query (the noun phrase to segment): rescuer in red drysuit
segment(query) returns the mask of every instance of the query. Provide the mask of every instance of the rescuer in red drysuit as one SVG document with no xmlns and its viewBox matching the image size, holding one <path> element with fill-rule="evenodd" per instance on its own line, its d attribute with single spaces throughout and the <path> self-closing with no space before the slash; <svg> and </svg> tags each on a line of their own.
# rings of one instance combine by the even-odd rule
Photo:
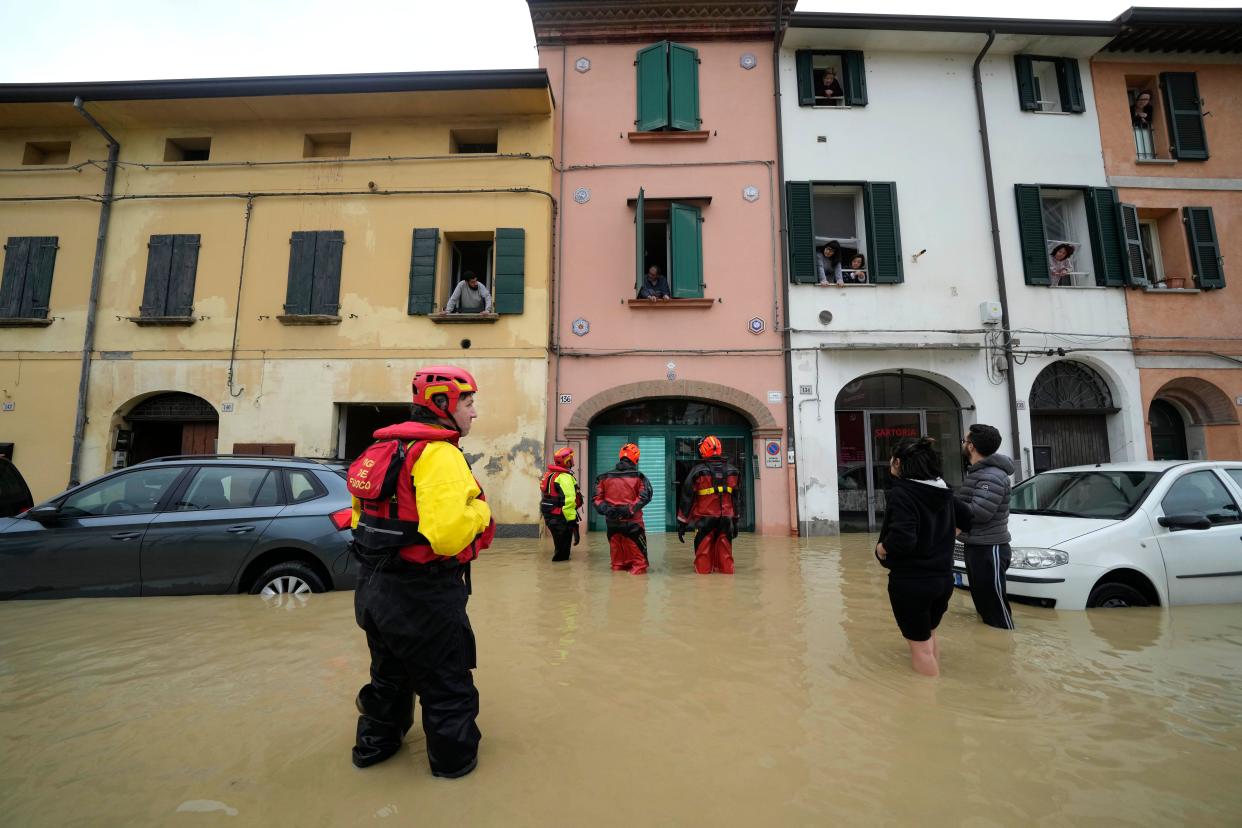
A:
<svg viewBox="0 0 1242 828">
<path fill-rule="evenodd" d="M 722 444 L 716 436 L 709 435 L 700 443 L 699 452 L 703 460 L 690 470 L 684 482 L 678 509 L 678 539 L 684 543 L 685 532 L 692 527 L 698 530 L 694 540 L 695 552 L 695 570 L 700 574 L 709 574 L 714 571 L 733 575 L 732 539 L 736 537 L 742 512 L 741 473 L 722 456 Z"/>
<path fill-rule="evenodd" d="M 614 571 L 627 569 L 633 574 L 644 574 L 648 567 L 646 538 L 642 510 L 652 499 L 652 488 L 650 482 L 637 468 L 640 453 L 636 444 L 628 443 L 620 449 L 618 462 L 614 470 L 602 473 L 596 478 L 593 502 L 597 511 L 605 518 L 611 553 L 611 564 Z"/>
<path fill-rule="evenodd" d="M 574 450 L 568 446 L 554 452 L 554 462 L 548 466 L 540 482 L 541 499 L 540 510 L 554 543 L 553 561 L 565 561 L 570 559 L 571 544 L 576 546 L 580 540 L 579 527 L 583 498 L 572 470 L 574 463 Z"/>
</svg>

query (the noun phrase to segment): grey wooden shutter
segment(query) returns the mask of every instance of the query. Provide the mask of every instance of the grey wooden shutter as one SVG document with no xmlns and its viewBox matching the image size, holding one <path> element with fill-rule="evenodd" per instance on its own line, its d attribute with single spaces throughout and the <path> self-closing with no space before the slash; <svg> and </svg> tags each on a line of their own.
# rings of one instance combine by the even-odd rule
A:
<svg viewBox="0 0 1242 828">
<path fill-rule="evenodd" d="M 1085 101 L 1082 84 L 1080 70 L 1077 58 L 1064 58 L 1057 61 L 1057 72 L 1059 89 L 1063 111 L 1074 113 L 1080 113 L 1085 112 Z"/>
<path fill-rule="evenodd" d="M 29 237 L 9 237 L 5 246 L 5 256 L 2 280 L 0 280 L 0 317 L 14 318 L 22 316 L 22 305 L 28 266 L 33 239 Z"/>
<path fill-rule="evenodd" d="M 311 313 L 312 284 L 315 266 L 315 233 L 310 231 L 293 231 L 290 242 L 290 259 L 286 302 L 284 306 L 284 313 L 290 315 L 306 315 Z"/>
<path fill-rule="evenodd" d="M 699 115 L 698 53 L 695 49 L 674 43 L 669 43 L 669 87 L 670 91 L 669 112 L 669 124 L 673 129 L 689 131 L 698 130 L 701 122 Z"/>
<path fill-rule="evenodd" d="M 311 298 L 311 313 L 317 315 L 336 315 L 339 310 L 339 296 L 344 240 L 344 231 L 317 231 L 315 241 L 315 256 Z"/>
<path fill-rule="evenodd" d="M 193 311 L 193 300 L 200 243 L 200 234 L 183 234 L 174 237 L 172 259 L 165 306 L 165 313 L 170 316 L 181 317 L 191 316 Z"/>
<path fill-rule="evenodd" d="M 1039 111 L 1040 107 L 1037 98 L 1031 57 L 1026 55 L 1015 55 L 1014 59 L 1020 105 L 1021 109 L 1025 111 Z"/>
<path fill-rule="evenodd" d="M 640 187 L 637 198 L 635 217 L 636 266 L 635 277 L 635 296 L 641 288 L 645 272 L 645 257 L 646 253 L 645 240 L 645 197 L 644 189 Z"/>
<path fill-rule="evenodd" d="M 1170 72 L 1160 74 L 1160 83 L 1163 94 L 1172 152 L 1178 160 L 1205 160 L 1209 157 L 1196 73 L 1190 72 Z"/>
<path fill-rule="evenodd" d="M 1117 193 L 1111 188 L 1089 188 L 1086 193 L 1088 222 L 1091 235 L 1096 285 L 1101 286 L 1122 286 L 1126 284 L 1125 265 L 1125 242 L 1120 225 Z"/>
<path fill-rule="evenodd" d="M 33 237 L 28 268 L 23 314 L 31 318 L 47 318 L 50 304 L 50 294 L 59 237 Z"/>
<path fill-rule="evenodd" d="M 432 313 L 434 309 L 435 280 L 439 237 L 438 228 L 415 228 L 413 232 L 408 307 L 408 315 L 427 315 Z"/>
<path fill-rule="evenodd" d="M 904 282 L 904 275 L 900 241 L 899 218 L 895 182 L 869 182 L 864 185 L 864 213 L 867 232 L 868 266 L 871 282 L 882 284 L 897 284 Z"/>
<path fill-rule="evenodd" d="M 1017 184 L 1015 188 L 1020 239 L 1025 282 L 1030 285 L 1050 285 L 1051 281 L 1042 212 L 1039 187 L 1035 185 L 1027 185 Z"/>
<path fill-rule="evenodd" d="M 1123 260 L 1127 282 L 1132 285 L 1148 285 L 1147 264 L 1143 248 L 1136 205 L 1121 203 L 1118 207 L 1120 215 L 1120 227 L 1124 241 L 1125 253 Z"/>
<path fill-rule="evenodd" d="M 1222 262 L 1212 209 L 1208 207 L 1183 207 L 1183 214 L 1195 277 L 1199 288 L 1204 290 L 1225 288 L 1225 281 Z"/>
<path fill-rule="evenodd" d="M 148 257 L 143 296 L 139 311 L 140 317 L 158 317 L 166 315 L 165 312 L 175 235 L 152 235 L 148 242 Z"/>
<path fill-rule="evenodd" d="M 493 303 L 495 312 L 499 314 L 522 314 L 524 309 L 525 237 L 524 228 L 497 228 L 495 238 L 495 273 Z"/>
<path fill-rule="evenodd" d="M 639 50 L 636 60 L 637 74 L 637 114 L 636 125 L 638 131 L 653 131 L 669 126 L 668 41 L 663 41 Z"/>
<path fill-rule="evenodd" d="M 701 213 L 697 207 L 674 202 L 670 206 L 670 237 L 672 269 L 671 288 L 673 298 L 697 298 L 703 296 L 703 270 Z"/>
<path fill-rule="evenodd" d="M 863 52 L 851 50 L 843 52 L 843 62 L 845 78 L 844 90 L 845 102 L 847 106 L 866 106 L 868 102 Z"/>
<path fill-rule="evenodd" d="M 795 60 L 798 98 L 799 106 L 805 107 L 814 105 L 814 90 L 813 53 L 807 50 L 797 50 L 795 54 Z"/>
<path fill-rule="evenodd" d="M 797 182 L 791 181 L 786 183 L 786 213 L 789 265 L 791 281 L 797 284 L 814 284 L 818 282 L 815 260 L 815 245 L 813 221 L 812 185 L 808 182 Z"/>
</svg>

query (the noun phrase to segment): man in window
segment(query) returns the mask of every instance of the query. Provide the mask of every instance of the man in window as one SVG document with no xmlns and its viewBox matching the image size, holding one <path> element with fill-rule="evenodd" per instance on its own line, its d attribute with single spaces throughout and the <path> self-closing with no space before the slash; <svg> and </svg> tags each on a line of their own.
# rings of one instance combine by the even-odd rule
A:
<svg viewBox="0 0 1242 828">
<path fill-rule="evenodd" d="M 447 313 L 479 314 L 492 312 L 492 299 L 488 290 L 473 271 L 468 270 L 463 273 L 463 277 L 452 292 L 445 309 Z"/>
<path fill-rule="evenodd" d="M 653 264 L 648 269 L 644 279 L 638 291 L 637 298 L 653 301 L 666 300 L 672 298 L 667 278 L 661 275 L 658 265 Z"/>
<path fill-rule="evenodd" d="M 820 96 L 828 106 L 841 106 L 844 100 L 843 88 L 837 78 L 837 73 L 834 67 L 829 66 L 825 69 L 821 79 L 822 87 Z"/>
</svg>

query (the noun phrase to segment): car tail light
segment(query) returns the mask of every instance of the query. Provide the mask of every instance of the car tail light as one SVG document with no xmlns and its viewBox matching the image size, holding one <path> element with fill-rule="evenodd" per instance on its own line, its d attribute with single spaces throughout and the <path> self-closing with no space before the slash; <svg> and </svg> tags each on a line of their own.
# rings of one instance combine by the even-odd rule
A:
<svg viewBox="0 0 1242 828">
<path fill-rule="evenodd" d="M 352 521 L 352 508 L 347 507 L 330 514 L 330 518 L 337 530 L 349 529 Z"/>
</svg>

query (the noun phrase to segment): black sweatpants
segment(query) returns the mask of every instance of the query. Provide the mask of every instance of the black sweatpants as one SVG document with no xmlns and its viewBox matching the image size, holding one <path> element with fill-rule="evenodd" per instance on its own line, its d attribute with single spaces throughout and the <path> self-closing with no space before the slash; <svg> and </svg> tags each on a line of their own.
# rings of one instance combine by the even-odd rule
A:
<svg viewBox="0 0 1242 828">
<path fill-rule="evenodd" d="M 364 565 L 355 595 L 356 623 L 365 631 L 371 656 L 370 682 L 362 687 L 356 700 L 360 710 L 354 758 L 373 761 L 396 753 L 412 722 L 415 694 L 421 702 L 427 754 L 433 774 L 452 776 L 474 764 L 481 735 L 476 723 L 480 700 L 470 672 L 476 665 L 475 640 L 466 611 L 469 590 L 467 567 L 438 563 L 423 565 L 411 564 L 398 558 L 377 570 Z"/>
<path fill-rule="evenodd" d="M 574 525 L 562 518 L 557 517 L 545 522 L 554 543 L 554 552 L 553 561 L 564 561 L 570 558 L 574 529 Z"/>
<path fill-rule="evenodd" d="M 1004 574 L 1011 561 L 1011 549 L 1009 544 L 988 545 L 978 545 L 966 544 L 963 550 L 971 594 L 977 612 L 984 622 L 990 626 L 1002 629 L 1014 629 L 1014 624 L 1007 597 Z"/>
</svg>

